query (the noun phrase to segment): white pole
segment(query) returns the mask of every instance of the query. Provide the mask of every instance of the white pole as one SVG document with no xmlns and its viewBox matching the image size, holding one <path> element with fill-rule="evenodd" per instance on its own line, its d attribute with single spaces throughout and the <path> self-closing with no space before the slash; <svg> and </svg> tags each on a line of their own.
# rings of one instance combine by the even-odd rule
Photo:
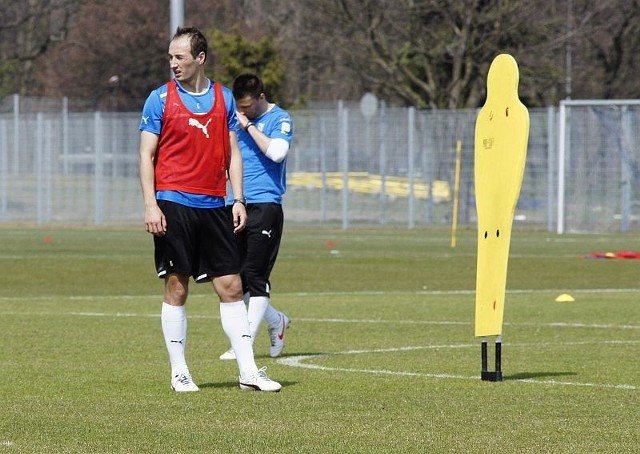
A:
<svg viewBox="0 0 640 454">
<path fill-rule="evenodd" d="M 184 25 L 184 0 L 170 0 L 170 30 L 169 37 L 172 38 L 177 28 Z"/>
<path fill-rule="evenodd" d="M 170 0 L 170 21 L 169 40 L 173 37 L 178 27 L 184 26 L 184 0 Z M 174 75 L 173 71 L 169 70 L 170 78 L 173 79 Z"/>
<path fill-rule="evenodd" d="M 572 25 L 573 17 L 573 11 L 572 0 L 568 0 L 567 5 L 567 35 L 565 47 L 565 65 L 566 69 L 565 80 L 565 93 L 566 99 L 571 99 L 572 93 L 572 39 L 573 29 Z"/>
</svg>

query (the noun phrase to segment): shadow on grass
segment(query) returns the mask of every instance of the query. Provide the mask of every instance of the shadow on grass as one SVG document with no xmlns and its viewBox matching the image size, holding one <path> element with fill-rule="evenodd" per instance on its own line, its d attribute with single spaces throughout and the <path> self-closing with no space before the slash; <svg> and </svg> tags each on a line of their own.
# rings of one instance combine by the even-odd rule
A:
<svg viewBox="0 0 640 454">
<path fill-rule="evenodd" d="M 574 376 L 579 375 L 575 372 L 564 371 L 566 372 L 526 372 L 514 374 L 504 375 L 504 380 L 521 380 L 548 377 Z"/>
<path fill-rule="evenodd" d="M 202 384 L 198 383 L 198 387 L 202 389 L 209 389 L 207 388 L 216 389 L 235 388 L 239 388 L 239 384 L 236 380 L 235 382 L 203 383 Z M 284 388 L 290 386 L 296 385 L 298 382 L 287 381 L 277 380 L 282 386 Z"/>
<path fill-rule="evenodd" d="M 220 382 L 214 383 L 208 382 L 210 383 L 199 383 L 197 384 L 199 388 L 204 389 L 210 388 L 215 389 L 232 388 L 237 387 L 239 386 L 238 382 Z"/>
</svg>

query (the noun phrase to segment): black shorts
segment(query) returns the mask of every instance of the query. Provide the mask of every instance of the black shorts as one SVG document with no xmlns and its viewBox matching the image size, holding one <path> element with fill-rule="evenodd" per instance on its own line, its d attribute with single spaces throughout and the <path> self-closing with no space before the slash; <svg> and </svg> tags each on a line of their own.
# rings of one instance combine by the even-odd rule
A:
<svg viewBox="0 0 640 454">
<path fill-rule="evenodd" d="M 270 285 L 269 278 L 277 257 L 281 240 L 284 222 L 282 205 L 274 203 L 256 203 L 247 205 L 247 227 L 236 236 L 237 243 L 241 261 L 241 273 L 244 293 L 249 292 L 250 296 L 270 296 Z"/>
<path fill-rule="evenodd" d="M 154 236 L 155 250 L 155 261 L 158 277 L 163 278 L 168 274 L 177 273 L 186 276 L 192 276 L 195 282 L 208 282 L 214 277 L 240 273 L 240 261 L 233 231 L 233 221 L 229 213 L 224 207 L 211 209 L 193 208 L 172 202 L 161 200 L 158 203 L 165 216 L 167 223 L 167 230 L 164 236 Z"/>
</svg>

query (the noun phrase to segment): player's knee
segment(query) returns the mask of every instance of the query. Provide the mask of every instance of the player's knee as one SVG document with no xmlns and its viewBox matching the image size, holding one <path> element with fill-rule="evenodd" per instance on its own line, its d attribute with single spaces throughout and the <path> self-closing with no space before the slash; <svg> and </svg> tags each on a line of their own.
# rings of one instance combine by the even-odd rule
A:
<svg viewBox="0 0 640 454">
<path fill-rule="evenodd" d="M 238 301 L 243 299 L 243 290 L 242 281 L 239 275 L 229 275 L 217 277 L 213 279 L 213 286 L 221 301 L 228 302 Z"/>
<path fill-rule="evenodd" d="M 170 274 L 165 281 L 165 293 L 164 298 L 166 303 L 179 306 L 185 304 L 188 294 L 188 277 L 181 276 L 176 274 Z"/>
</svg>

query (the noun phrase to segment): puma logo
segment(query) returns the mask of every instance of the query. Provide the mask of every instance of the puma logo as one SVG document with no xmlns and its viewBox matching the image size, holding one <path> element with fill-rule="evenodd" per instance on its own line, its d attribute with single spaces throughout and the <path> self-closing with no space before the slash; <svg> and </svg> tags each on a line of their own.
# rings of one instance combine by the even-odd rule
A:
<svg viewBox="0 0 640 454">
<path fill-rule="evenodd" d="M 193 118 L 189 118 L 188 122 L 189 126 L 193 126 L 199 128 L 197 129 L 201 129 L 206 138 L 209 138 L 207 127 L 210 122 L 211 122 L 211 117 L 203 126 L 197 119 Z"/>
<path fill-rule="evenodd" d="M 271 238 L 271 236 L 272 230 L 266 231 L 268 230 L 262 230 L 261 234 L 268 236 L 266 237 Z"/>
</svg>

